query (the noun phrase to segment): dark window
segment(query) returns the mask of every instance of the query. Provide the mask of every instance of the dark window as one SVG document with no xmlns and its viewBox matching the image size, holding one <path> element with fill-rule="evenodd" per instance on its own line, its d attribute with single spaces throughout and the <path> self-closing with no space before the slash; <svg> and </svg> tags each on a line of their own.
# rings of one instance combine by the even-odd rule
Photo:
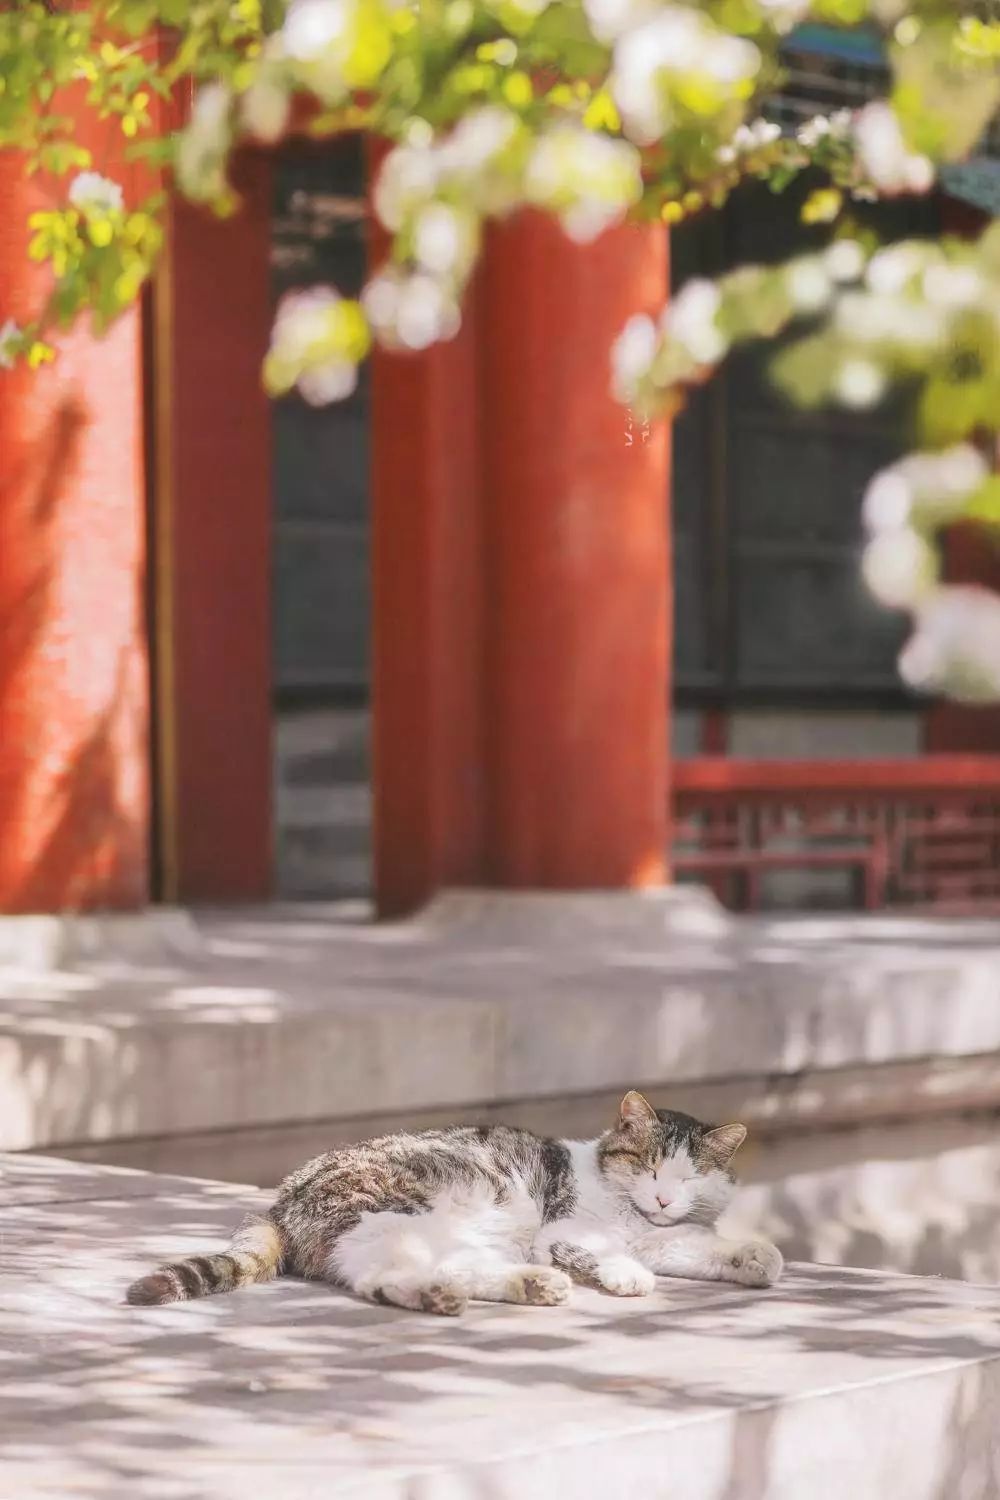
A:
<svg viewBox="0 0 1000 1500">
<path fill-rule="evenodd" d="M 762 702 L 795 699 L 904 701 L 895 663 L 906 622 L 872 602 L 859 578 L 861 498 L 870 475 L 913 445 L 908 404 L 901 398 L 865 413 L 795 410 L 774 391 L 767 373 L 774 347 L 760 345 L 737 353 L 711 383 L 697 392 L 675 426 L 673 487 L 676 609 L 675 688 L 681 701 Z M 760 186 L 740 190 L 722 213 L 683 225 L 672 236 L 674 287 L 693 275 L 715 275 L 737 264 L 774 261 L 826 242 L 826 232 L 801 227 L 799 212 L 806 185 L 777 197 Z M 936 207 L 918 200 L 868 214 L 885 238 L 935 232 Z"/>
</svg>

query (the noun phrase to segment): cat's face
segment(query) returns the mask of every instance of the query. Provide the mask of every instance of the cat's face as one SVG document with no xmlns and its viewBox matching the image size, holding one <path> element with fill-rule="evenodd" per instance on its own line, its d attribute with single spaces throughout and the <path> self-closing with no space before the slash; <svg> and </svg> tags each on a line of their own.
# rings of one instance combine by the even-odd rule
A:
<svg viewBox="0 0 1000 1500">
<path fill-rule="evenodd" d="M 598 1155 L 601 1170 L 652 1225 L 666 1226 L 688 1220 L 712 1224 L 728 1203 L 734 1188 L 729 1162 L 747 1134 L 743 1125 L 706 1126 L 687 1115 L 667 1110 L 655 1111 L 642 1095 L 632 1090 L 623 1099 L 617 1124 L 600 1139 Z"/>
</svg>

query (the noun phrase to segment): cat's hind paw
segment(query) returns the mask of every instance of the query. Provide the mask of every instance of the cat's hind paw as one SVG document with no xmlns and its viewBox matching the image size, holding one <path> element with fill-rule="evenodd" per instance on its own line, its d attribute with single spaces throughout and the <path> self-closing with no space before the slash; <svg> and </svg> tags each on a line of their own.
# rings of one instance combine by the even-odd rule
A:
<svg viewBox="0 0 1000 1500">
<path fill-rule="evenodd" d="M 468 1299 L 464 1294 L 442 1284 L 434 1284 L 422 1290 L 419 1310 L 441 1316 L 459 1316 L 467 1309 Z"/>
<path fill-rule="evenodd" d="M 459 1316 L 467 1309 L 468 1299 L 465 1293 L 442 1283 L 421 1284 L 408 1277 L 384 1276 L 378 1284 L 358 1288 L 361 1295 L 378 1304 L 449 1317 Z"/>
<path fill-rule="evenodd" d="M 552 1306 L 564 1304 L 568 1300 L 572 1286 L 570 1278 L 566 1273 L 552 1266 L 528 1265 L 520 1268 L 512 1275 L 508 1284 L 508 1301 L 537 1306 Z"/>
<path fill-rule="evenodd" d="M 754 1287 L 767 1287 L 777 1282 L 783 1271 L 783 1258 L 776 1246 L 766 1241 L 753 1241 L 738 1246 L 731 1255 L 732 1281 Z"/>
</svg>

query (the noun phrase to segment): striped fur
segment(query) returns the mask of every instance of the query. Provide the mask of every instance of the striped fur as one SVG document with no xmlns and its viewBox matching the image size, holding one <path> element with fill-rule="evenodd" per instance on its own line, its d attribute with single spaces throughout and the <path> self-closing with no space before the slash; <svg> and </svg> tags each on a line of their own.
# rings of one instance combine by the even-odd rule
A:
<svg viewBox="0 0 1000 1500">
<path fill-rule="evenodd" d="M 270 1220 L 253 1217 L 246 1220 L 233 1237 L 228 1251 L 209 1255 L 200 1255 L 166 1265 L 133 1283 L 127 1290 L 126 1299 L 130 1304 L 142 1306 L 159 1305 L 232 1291 L 239 1287 L 273 1279 L 281 1270 L 282 1246 L 278 1230 Z"/>
</svg>

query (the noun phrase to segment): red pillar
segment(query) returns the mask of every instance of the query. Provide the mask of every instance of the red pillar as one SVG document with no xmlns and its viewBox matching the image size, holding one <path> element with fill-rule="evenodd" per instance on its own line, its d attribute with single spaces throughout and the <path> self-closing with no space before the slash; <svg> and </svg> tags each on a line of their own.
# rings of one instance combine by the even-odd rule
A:
<svg viewBox="0 0 1000 1500">
<path fill-rule="evenodd" d="M 148 701 L 144 609 L 144 499 L 140 322 L 135 310 L 122 318 L 105 339 L 95 340 L 85 319 L 58 340 L 59 360 L 40 370 L 0 371 L 0 913 L 136 907 L 146 899 L 148 812 L 147 757 Z M 23 160 L 14 151 L 0 151 L 0 317 L 27 322 L 39 313 L 48 290 L 48 273 L 27 260 L 27 215 L 48 205 L 39 178 L 26 179 Z M 81 114 L 79 137 L 86 140 L 89 126 Z"/>
<path fill-rule="evenodd" d="M 552 221 L 527 213 L 494 234 L 488 251 L 483 339 L 486 442 L 487 667 L 493 873 L 499 885 L 526 887 L 640 887 L 664 881 L 667 832 L 670 579 L 668 548 L 668 431 L 662 422 L 644 432 L 613 399 L 609 390 L 609 352 L 613 339 L 633 313 L 661 309 L 668 295 L 667 236 L 661 227 L 624 226 L 588 246 L 573 245 Z"/>
<path fill-rule="evenodd" d="M 271 168 L 265 155 L 254 153 L 241 160 L 235 181 L 244 199 L 241 214 L 224 222 L 179 200 L 171 206 L 167 249 L 156 282 L 153 348 L 154 422 L 155 663 L 160 886 L 166 899 L 189 902 L 263 899 L 269 894 L 272 874 L 271 511 L 272 507 L 271 416 L 260 378 L 270 330 Z"/>
<path fill-rule="evenodd" d="M 441 886 L 484 883 L 485 784 L 482 664 L 482 554 L 477 352 L 478 300 L 475 292 L 467 298 L 462 331 L 454 341 L 418 355 L 374 353 L 372 375 L 372 688 L 375 899 L 380 916 L 396 916 L 417 908 Z M 377 267 L 385 252 L 385 238 L 375 227 L 371 258 Z M 374 144 L 373 172 L 384 147 Z"/>
<path fill-rule="evenodd" d="M 528 214 L 493 235 L 483 279 L 466 307 L 464 330 L 456 342 L 417 357 L 374 356 L 373 562 L 374 624 L 373 692 L 376 895 L 381 915 L 411 911 L 444 884 L 619 889 L 659 884 L 666 874 L 670 601 L 667 430 L 634 425 L 609 393 L 609 346 L 632 313 L 661 308 L 668 293 L 666 236 L 662 229 L 622 228 L 589 247 L 574 246 L 555 225 Z"/>
</svg>

